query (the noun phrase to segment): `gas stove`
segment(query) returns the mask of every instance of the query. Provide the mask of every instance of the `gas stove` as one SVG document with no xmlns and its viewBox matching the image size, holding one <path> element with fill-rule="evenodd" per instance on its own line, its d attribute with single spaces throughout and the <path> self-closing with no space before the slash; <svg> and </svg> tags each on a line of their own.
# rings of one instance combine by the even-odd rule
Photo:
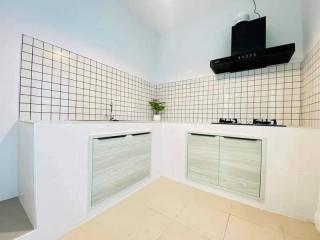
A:
<svg viewBox="0 0 320 240">
<path fill-rule="evenodd" d="M 238 125 L 255 126 L 265 126 L 282 127 L 287 127 L 284 125 L 279 125 L 276 119 L 268 120 L 270 119 L 253 119 L 252 121 L 245 123 L 240 122 L 237 118 L 221 118 L 220 117 L 219 122 L 214 122 L 211 124 L 219 124 L 234 125 Z"/>
</svg>

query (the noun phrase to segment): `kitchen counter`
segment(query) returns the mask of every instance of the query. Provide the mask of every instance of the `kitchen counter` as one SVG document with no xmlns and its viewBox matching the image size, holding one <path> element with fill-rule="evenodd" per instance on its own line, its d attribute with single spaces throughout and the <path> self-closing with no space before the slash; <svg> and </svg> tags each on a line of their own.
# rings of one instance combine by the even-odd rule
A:
<svg viewBox="0 0 320 240">
<path fill-rule="evenodd" d="M 39 226 L 35 232 L 37 235 L 36 239 L 55 239 L 82 221 L 91 217 L 93 213 L 88 210 L 88 172 L 89 136 L 119 133 L 127 133 L 146 130 L 152 132 L 152 178 L 163 176 L 181 182 L 198 187 L 222 196 L 273 212 L 305 220 L 311 221 L 316 210 L 320 179 L 320 155 L 318 143 L 320 138 L 320 129 L 266 127 L 260 126 L 221 125 L 168 122 L 138 121 L 124 121 L 116 122 L 94 121 L 68 122 L 38 121 L 34 122 L 19 122 L 19 154 L 20 184 L 19 189 L 27 189 L 25 193 L 30 211 L 27 211 L 35 223 Z M 186 168 L 187 136 L 188 132 L 249 137 L 266 140 L 266 175 L 264 201 L 258 201 L 249 199 L 221 190 L 197 186 L 189 182 L 186 178 Z M 51 226 L 56 226 L 54 231 Z"/>
<path fill-rule="evenodd" d="M 24 120 L 22 121 L 18 121 L 22 123 L 41 124 L 107 124 L 126 123 L 158 123 L 160 122 L 150 121 L 127 120 L 115 121 L 100 120 L 98 121 L 63 121 L 55 120 L 57 121 L 52 120 L 48 121 L 42 120 L 36 121 L 30 120 L 28 121 Z"/>
<path fill-rule="evenodd" d="M 42 120 L 36 121 L 29 120 L 25 120 L 23 121 L 19 121 L 20 123 L 35 124 L 43 124 L 72 125 L 76 124 L 77 125 L 89 124 L 90 125 L 98 124 L 99 125 L 104 124 L 108 125 L 109 124 L 160 124 L 180 124 L 184 125 L 205 126 L 210 126 L 215 125 L 223 127 L 229 127 L 231 128 L 236 127 L 265 128 L 269 129 L 274 128 L 300 129 L 307 129 L 320 132 L 320 129 L 317 129 L 305 127 L 295 127 L 289 126 L 283 127 L 282 125 L 274 126 L 255 125 L 247 124 L 231 124 L 209 123 L 195 123 L 189 122 L 167 121 L 142 121 L 134 120 L 108 121 L 104 120 L 98 121 L 58 121 L 60 120 L 54 121 L 53 120 L 49 121 Z"/>
</svg>

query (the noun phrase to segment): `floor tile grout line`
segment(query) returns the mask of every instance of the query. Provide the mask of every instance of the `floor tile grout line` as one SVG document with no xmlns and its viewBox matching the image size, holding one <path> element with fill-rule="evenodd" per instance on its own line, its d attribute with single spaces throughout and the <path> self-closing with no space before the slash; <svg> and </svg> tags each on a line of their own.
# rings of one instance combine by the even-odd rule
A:
<svg viewBox="0 0 320 240">
<path fill-rule="evenodd" d="M 229 213 L 231 217 L 233 217 L 241 220 L 256 226 L 259 227 L 265 227 L 267 229 L 278 231 L 279 233 L 279 229 L 281 232 L 285 230 L 283 230 L 283 225 L 277 226 L 280 228 L 277 230 L 275 230 L 273 227 L 269 226 L 264 225 L 266 224 L 259 223 L 252 221 L 245 217 L 238 215 L 230 213 Z"/>
<path fill-rule="evenodd" d="M 184 210 L 185 210 L 190 202 L 191 202 L 194 197 L 195 192 L 194 194 L 193 190 L 189 190 L 191 191 L 190 194 L 189 198 L 187 199 L 181 208 L 177 213 L 175 217 L 176 219 L 183 211 Z"/>
<path fill-rule="evenodd" d="M 174 220 L 175 217 L 172 217 L 165 214 L 160 210 L 152 207 L 148 205 L 145 205 L 146 209 L 147 207 L 148 209 L 153 211 L 154 213 L 159 214 L 166 218 L 170 219 L 170 221 Z"/>
<path fill-rule="evenodd" d="M 281 221 L 280 226 L 281 231 L 282 235 L 282 239 L 285 240 L 287 239 L 284 225 L 284 222 Z"/>
<path fill-rule="evenodd" d="M 283 240 L 286 240 L 287 239 L 283 225 L 281 223 L 281 228 L 282 236 Z"/>
<path fill-rule="evenodd" d="M 227 230 L 228 229 L 230 220 L 231 214 L 228 215 L 228 220 L 226 226 L 223 238 L 223 240 L 226 240 L 226 236 Z"/>
<path fill-rule="evenodd" d="M 177 206 L 172 210 L 175 210 L 171 216 L 166 214 L 160 209 L 156 207 L 150 205 L 143 201 L 144 208 L 151 210 L 155 214 L 163 217 L 167 219 L 165 225 L 161 229 L 152 239 L 159 240 L 161 239 L 170 226 L 176 222 L 184 226 L 205 239 L 211 239 L 204 235 L 198 231 L 182 221 L 179 221 L 179 217 L 183 215 L 183 211 L 188 208 L 188 204 L 195 202 L 199 202 L 197 200 L 198 192 L 191 190 L 186 191 L 183 192 L 188 194 L 182 198 L 178 208 Z M 272 230 L 279 229 L 275 231 L 282 234 L 282 240 L 284 240 L 288 238 L 287 232 L 284 226 L 283 220 L 281 219 L 280 229 L 278 228 L 274 228 L 268 225 L 263 224 L 259 220 L 259 223 L 254 221 L 254 222 L 245 217 L 233 212 L 229 202 L 228 207 L 229 211 L 224 211 L 220 209 L 216 209 L 214 210 L 223 213 L 227 213 L 226 219 L 224 227 L 225 227 L 224 231 L 222 230 L 221 235 L 223 235 L 221 240 L 227 240 L 231 226 L 233 230 L 231 221 L 231 217 L 238 218 L 236 219 L 242 220 L 253 225 L 266 228 Z M 131 197 L 129 195 L 124 201 Z M 259 208 L 263 212 L 267 212 L 264 210 Z M 148 195 L 142 195 L 144 198 Z M 208 193 L 203 190 L 202 192 Z M 135 201 L 132 203 L 137 204 Z M 142 192 L 142 189 L 138 190 Z M 186 187 L 191 187 L 190 185 Z M 214 193 L 209 193 L 214 195 Z M 255 208 L 250 206 L 249 206 L 251 208 Z M 274 225 L 278 226 L 278 224 Z M 279 216 L 283 217 L 282 215 Z"/>
<path fill-rule="evenodd" d="M 160 240 L 161 238 L 169 228 L 171 225 L 172 223 L 173 225 L 174 219 L 170 219 L 170 221 L 168 225 L 166 227 L 161 233 L 159 236 L 159 237 L 156 238 L 156 240 Z"/>
</svg>

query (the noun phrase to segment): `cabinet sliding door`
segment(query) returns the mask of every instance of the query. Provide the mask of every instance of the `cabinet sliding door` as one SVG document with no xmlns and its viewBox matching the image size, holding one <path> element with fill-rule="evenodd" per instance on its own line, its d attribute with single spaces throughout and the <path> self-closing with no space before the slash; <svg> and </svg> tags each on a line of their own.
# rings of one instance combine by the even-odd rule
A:
<svg viewBox="0 0 320 240">
<path fill-rule="evenodd" d="M 260 196 L 261 179 L 262 149 L 262 141 L 254 139 L 246 139 L 230 137 L 220 137 L 220 168 L 219 185 L 225 188 L 244 194 L 257 198 L 261 197 Z"/>
<path fill-rule="evenodd" d="M 188 155 L 187 172 L 187 176 L 190 180 L 207 185 L 218 185 L 219 171 L 219 137 L 215 136 L 196 134 L 188 134 Z"/>
<path fill-rule="evenodd" d="M 125 189 L 138 182 L 144 178 L 150 175 L 151 159 L 151 148 L 152 138 L 151 133 L 139 134 L 107 137 L 102 139 L 94 139 L 93 143 L 92 174 L 91 205 L 95 206 L 115 194 Z"/>
</svg>

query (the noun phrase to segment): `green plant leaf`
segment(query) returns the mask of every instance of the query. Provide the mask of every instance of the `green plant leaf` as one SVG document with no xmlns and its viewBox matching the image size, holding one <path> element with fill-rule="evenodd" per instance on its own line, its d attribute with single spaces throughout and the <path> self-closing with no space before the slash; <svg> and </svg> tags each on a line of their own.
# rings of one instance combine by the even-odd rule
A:
<svg viewBox="0 0 320 240">
<path fill-rule="evenodd" d="M 165 104 L 164 102 L 160 102 L 158 99 L 151 99 L 153 100 L 149 102 L 149 104 L 154 112 L 156 113 L 154 114 L 159 114 L 161 112 L 165 110 Z"/>
</svg>

